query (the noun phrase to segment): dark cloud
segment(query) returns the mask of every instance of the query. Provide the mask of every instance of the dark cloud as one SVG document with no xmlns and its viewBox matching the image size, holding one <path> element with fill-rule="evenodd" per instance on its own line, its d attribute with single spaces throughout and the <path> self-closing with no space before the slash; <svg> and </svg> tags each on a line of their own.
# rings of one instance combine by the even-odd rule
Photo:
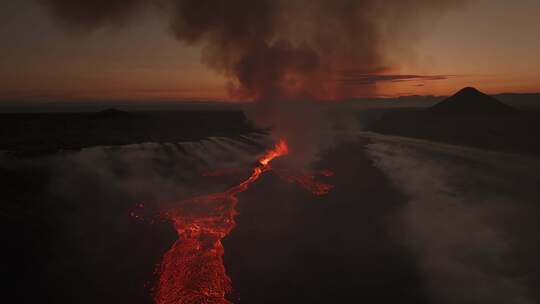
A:
<svg viewBox="0 0 540 304">
<path fill-rule="evenodd" d="M 292 1 L 276 0 L 111 0 L 39 0 L 65 25 L 71 29 L 86 30 L 138 21 L 137 13 L 150 8 L 161 10 L 169 18 L 171 31 L 179 41 L 203 46 L 202 61 L 211 68 L 224 75 L 230 80 L 230 93 L 246 98 L 260 100 L 322 98 L 329 99 L 342 97 L 342 82 L 335 80 L 340 71 L 351 68 L 363 74 L 369 75 L 379 73 L 382 67 L 388 67 L 387 52 L 397 45 L 404 49 L 418 38 L 423 27 L 422 20 L 430 20 L 430 24 L 444 12 L 463 4 L 466 0 L 453 1 L 447 0 L 428 1 L 424 0 L 390 1 L 360 0 L 296 0 Z"/>
<path fill-rule="evenodd" d="M 92 0 L 88 1 L 56 0 L 36 0 L 49 7 L 53 16 L 63 24 L 73 30 L 81 31 L 89 31 L 101 27 L 111 25 L 121 25 L 127 22 L 138 10 L 143 8 L 148 1 L 146 0 Z"/>
<path fill-rule="evenodd" d="M 455 75 L 424 75 L 402 74 L 363 74 L 362 72 L 350 71 L 343 71 L 341 75 L 336 81 L 342 85 L 349 86 L 353 86 L 372 85 L 381 82 L 396 82 L 419 81 L 428 81 L 447 80 Z"/>
</svg>

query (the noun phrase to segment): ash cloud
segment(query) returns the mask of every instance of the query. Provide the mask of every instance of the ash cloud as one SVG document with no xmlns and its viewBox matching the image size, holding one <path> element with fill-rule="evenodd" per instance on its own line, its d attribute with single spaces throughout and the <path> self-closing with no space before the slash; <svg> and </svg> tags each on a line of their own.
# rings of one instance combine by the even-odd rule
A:
<svg viewBox="0 0 540 304">
<path fill-rule="evenodd" d="M 431 81 L 446 80 L 455 76 L 451 75 L 427 75 L 395 74 L 387 74 L 381 75 L 367 74 L 357 73 L 354 71 L 344 71 L 338 81 L 340 83 L 347 86 L 357 86 L 370 85 L 375 84 L 379 82 L 398 82 L 421 81 Z"/>
<path fill-rule="evenodd" d="M 374 84 L 352 89 L 335 80 L 340 70 L 353 69 L 363 74 L 377 74 L 392 70 L 394 64 L 388 57 L 388 53 L 400 49 L 404 54 L 411 53 L 409 46 L 419 39 L 425 25 L 434 23 L 440 16 L 449 10 L 462 6 L 467 0 L 452 1 L 448 0 L 429 1 L 425 0 L 390 1 L 360 0 L 296 0 L 292 1 L 276 0 L 217 0 L 98 0 L 40 0 L 63 25 L 71 29 L 90 31 L 95 29 L 138 21 L 143 11 L 157 9 L 169 18 L 170 30 L 179 41 L 203 46 L 202 60 L 210 68 L 226 76 L 229 80 L 230 91 L 233 96 L 255 100 L 288 100 L 337 99 L 361 93 L 365 95 L 376 89 Z"/>
</svg>

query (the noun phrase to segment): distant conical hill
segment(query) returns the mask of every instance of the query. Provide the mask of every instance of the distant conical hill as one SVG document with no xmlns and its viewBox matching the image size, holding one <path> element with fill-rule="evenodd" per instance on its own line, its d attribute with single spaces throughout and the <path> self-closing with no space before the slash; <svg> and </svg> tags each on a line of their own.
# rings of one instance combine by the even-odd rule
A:
<svg viewBox="0 0 540 304">
<path fill-rule="evenodd" d="M 430 108 L 431 112 L 444 115 L 500 115 L 515 112 L 516 110 L 510 106 L 503 103 L 498 100 L 471 87 L 467 87 Z"/>
</svg>

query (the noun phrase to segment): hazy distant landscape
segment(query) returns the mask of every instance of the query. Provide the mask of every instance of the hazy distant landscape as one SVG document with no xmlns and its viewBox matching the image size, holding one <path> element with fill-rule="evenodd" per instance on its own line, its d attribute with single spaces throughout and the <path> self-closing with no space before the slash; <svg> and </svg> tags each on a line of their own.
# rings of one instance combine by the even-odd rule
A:
<svg viewBox="0 0 540 304">
<path fill-rule="evenodd" d="M 496 97 L 478 105 L 478 98 L 483 97 L 481 92 L 468 92 L 463 96 L 459 96 L 449 104 L 447 108 L 438 111 L 435 104 L 428 108 L 410 108 L 386 110 L 378 114 L 378 118 L 373 120 L 368 123 L 367 129 L 375 132 L 427 139 L 435 141 L 475 147 L 498 151 L 512 152 L 540 156 L 540 142 L 532 132 L 540 129 L 540 110 L 533 102 L 517 107 L 511 107 L 499 102 Z M 520 104 L 514 100 L 513 104 Z"/>
<path fill-rule="evenodd" d="M 250 104 L 238 105 L 225 105 L 217 103 L 201 104 L 182 103 L 159 106 L 147 104 L 132 105 L 126 104 L 117 104 L 118 108 L 110 108 L 99 111 L 91 111 L 101 106 L 93 105 L 89 108 L 83 104 L 74 103 L 73 105 L 54 107 L 43 105 L 45 111 L 30 113 L 25 111 L 33 108 L 15 107 L 10 109 L 14 113 L 0 113 L 0 149 L 23 154 L 55 152 L 61 150 L 74 150 L 94 146 L 122 145 L 148 142 L 171 143 L 203 139 L 212 136 L 234 136 L 251 132 L 262 132 L 242 112 L 242 108 L 249 108 Z M 437 141 L 501 151 L 540 155 L 540 143 L 530 131 L 540 129 L 540 94 L 500 94 L 492 97 L 516 109 L 507 113 L 490 113 L 490 105 L 481 105 L 471 113 L 466 107 L 474 105 L 474 96 L 465 102 L 465 106 L 450 115 L 435 112 L 429 109 L 447 97 L 414 96 L 394 99 L 348 101 L 337 105 L 329 104 L 323 108 L 330 112 L 347 110 L 357 114 L 359 125 L 366 130 L 382 133 L 422 138 Z M 82 109 L 86 111 L 76 113 Z"/>
</svg>

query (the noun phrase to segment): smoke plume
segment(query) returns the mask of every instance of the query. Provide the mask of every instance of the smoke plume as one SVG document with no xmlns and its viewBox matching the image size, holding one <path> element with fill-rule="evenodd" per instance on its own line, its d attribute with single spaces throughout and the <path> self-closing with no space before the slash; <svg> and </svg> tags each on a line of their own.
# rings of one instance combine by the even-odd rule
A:
<svg viewBox="0 0 540 304">
<path fill-rule="evenodd" d="M 245 113 L 261 126 L 272 127 L 275 138 L 287 137 L 293 157 L 289 158 L 297 167 L 304 167 L 317 158 L 322 145 L 329 145 L 327 133 L 329 126 L 322 107 L 303 101 L 334 100 L 375 94 L 377 79 L 401 79 L 395 74 L 398 63 L 390 58 L 408 58 L 414 44 L 425 30 L 447 11 L 462 6 L 466 0 L 222 0 L 40 0 L 67 29 L 83 33 L 105 27 L 120 26 L 140 21 L 148 10 L 156 10 L 168 20 L 169 30 L 177 40 L 185 44 L 201 46 L 201 59 L 204 65 L 226 77 L 231 97 L 259 102 Z"/>
<path fill-rule="evenodd" d="M 389 0 L 385 1 L 367 0 L 228 0 L 38 0 L 46 6 L 60 23 L 72 30 L 89 31 L 103 27 L 123 25 L 141 18 L 141 12 L 152 9 L 160 10 L 168 17 L 171 31 L 179 41 L 192 45 L 203 46 L 202 59 L 207 66 L 227 77 L 231 94 L 236 97 L 255 100 L 289 100 L 336 99 L 370 93 L 375 89 L 375 85 L 345 86 L 340 81 L 343 71 L 351 71 L 363 75 L 374 75 L 392 71 L 396 63 L 391 60 L 389 54 L 398 51 L 406 54 L 424 29 L 448 10 L 461 6 L 467 0 Z"/>
<path fill-rule="evenodd" d="M 393 235 L 417 255 L 426 278 L 427 293 L 435 303 L 506 303 L 527 304 L 538 303 L 532 294 L 535 279 L 530 274 L 533 261 L 522 257 L 521 244 L 535 244 L 534 235 L 527 232 L 515 233 L 514 227 L 537 221 L 531 218 L 530 214 L 538 214 L 530 202 L 535 200 L 533 179 L 526 177 L 537 170 L 533 162 L 528 162 L 529 168 L 519 165 L 524 159 L 510 157 L 503 154 L 489 153 L 466 148 L 458 148 L 446 145 L 391 139 L 376 140 L 368 145 L 367 151 L 377 167 L 390 177 L 396 187 L 409 197 L 409 202 L 395 214 L 390 229 Z M 510 173 L 515 179 L 506 179 Z"/>
</svg>

